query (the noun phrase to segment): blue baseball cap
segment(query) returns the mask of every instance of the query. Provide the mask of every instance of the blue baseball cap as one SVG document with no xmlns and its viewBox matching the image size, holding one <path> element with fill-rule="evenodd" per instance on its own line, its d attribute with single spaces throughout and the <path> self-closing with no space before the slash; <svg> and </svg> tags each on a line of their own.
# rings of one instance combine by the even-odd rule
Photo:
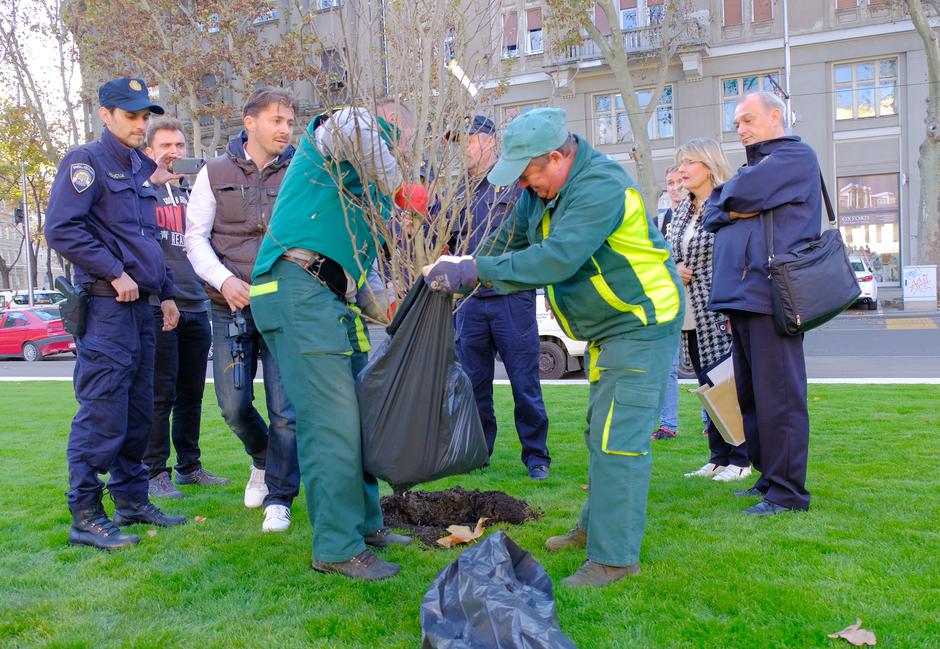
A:
<svg viewBox="0 0 940 649">
<path fill-rule="evenodd" d="M 106 109 L 118 108 L 132 113 L 144 110 L 160 115 L 164 114 L 164 109 L 151 101 L 146 84 L 140 79 L 125 77 L 113 79 L 100 86 L 99 91 L 99 104 Z"/>
<path fill-rule="evenodd" d="M 567 139 L 569 134 L 566 124 L 566 113 L 563 109 L 553 108 L 539 108 L 526 112 L 512 120 L 505 129 L 502 140 L 502 154 L 486 178 L 491 184 L 499 186 L 508 186 L 519 178 L 533 158 L 549 153 L 563 144 Z"/>
<path fill-rule="evenodd" d="M 467 119 L 466 124 L 463 129 L 463 133 L 470 135 L 481 133 L 490 135 L 495 137 L 496 131 L 495 125 L 491 119 L 483 115 L 476 115 L 471 119 Z M 461 136 L 461 132 L 456 130 L 445 133 L 444 138 L 445 141 L 455 141 L 459 140 Z"/>
</svg>

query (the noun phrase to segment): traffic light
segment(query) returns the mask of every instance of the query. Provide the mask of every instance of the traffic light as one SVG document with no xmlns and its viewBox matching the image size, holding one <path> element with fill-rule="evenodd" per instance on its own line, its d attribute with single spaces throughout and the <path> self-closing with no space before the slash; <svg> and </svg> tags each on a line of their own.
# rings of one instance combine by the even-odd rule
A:
<svg viewBox="0 0 940 649">
<path fill-rule="evenodd" d="M 13 225 L 19 225 L 24 222 L 24 218 L 23 209 L 19 207 L 15 207 L 13 213 Z"/>
</svg>

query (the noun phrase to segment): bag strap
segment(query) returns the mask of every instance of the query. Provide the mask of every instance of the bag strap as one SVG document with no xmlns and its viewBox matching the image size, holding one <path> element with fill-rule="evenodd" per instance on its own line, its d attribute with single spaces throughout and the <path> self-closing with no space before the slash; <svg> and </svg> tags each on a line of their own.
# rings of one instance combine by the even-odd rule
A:
<svg viewBox="0 0 940 649">
<path fill-rule="evenodd" d="M 822 174 L 820 170 L 821 190 L 825 205 L 829 222 L 831 226 L 835 227 L 836 220 L 827 187 Z"/>
<path fill-rule="evenodd" d="M 768 212 L 760 214 L 765 233 L 765 237 L 768 254 L 768 262 L 774 258 L 773 239 L 773 208 Z M 820 172 L 820 181 L 821 191 L 826 210 L 829 223 L 831 227 L 835 227 L 836 223 L 836 219 L 825 181 L 821 171 Z M 767 218 L 764 217 L 766 213 Z"/>
<path fill-rule="evenodd" d="M 765 234 L 766 247 L 768 252 L 768 265 L 774 258 L 773 233 L 773 209 L 761 213 L 760 216 Z"/>
</svg>

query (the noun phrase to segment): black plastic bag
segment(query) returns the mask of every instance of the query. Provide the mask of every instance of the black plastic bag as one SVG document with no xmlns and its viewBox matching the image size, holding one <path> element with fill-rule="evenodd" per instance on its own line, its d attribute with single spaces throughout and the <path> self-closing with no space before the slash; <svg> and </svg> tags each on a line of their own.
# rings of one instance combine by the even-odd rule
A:
<svg viewBox="0 0 940 649">
<path fill-rule="evenodd" d="M 387 330 L 389 336 L 356 379 L 361 424 L 363 468 L 369 473 L 390 483 L 396 491 L 403 491 L 417 484 L 450 475 L 462 474 L 483 466 L 489 457 L 470 381 L 456 359 L 451 295 L 429 290 L 422 278 L 416 283 L 400 306 Z"/>
<path fill-rule="evenodd" d="M 475 546 L 465 551 L 438 574 L 422 601 L 420 616 L 424 649 L 573 649 L 577 646 L 560 629 L 552 591 L 552 582 L 540 564 L 502 532 L 496 532 Z"/>
</svg>

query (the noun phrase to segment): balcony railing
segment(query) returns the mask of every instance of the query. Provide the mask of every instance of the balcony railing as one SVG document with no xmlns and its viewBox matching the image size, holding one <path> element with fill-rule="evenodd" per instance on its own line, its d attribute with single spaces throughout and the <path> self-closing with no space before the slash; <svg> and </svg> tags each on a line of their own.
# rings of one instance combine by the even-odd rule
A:
<svg viewBox="0 0 940 649">
<path fill-rule="evenodd" d="M 663 43 L 662 25 L 653 25 L 645 27 L 622 32 L 623 43 L 625 51 L 629 54 L 639 54 L 656 52 L 662 47 Z M 555 49 L 549 65 L 557 65 L 594 60 L 603 58 L 601 51 L 595 42 L 586 37 L 583 43 L 576 45 L 571 45 Z M 684 19 L 677 25 L 679 46 L 703 46 L 707 44 L 708 27 L 696 19 Z M 616 36 L 608 35 L 608 41 Z"/>
</svg>

